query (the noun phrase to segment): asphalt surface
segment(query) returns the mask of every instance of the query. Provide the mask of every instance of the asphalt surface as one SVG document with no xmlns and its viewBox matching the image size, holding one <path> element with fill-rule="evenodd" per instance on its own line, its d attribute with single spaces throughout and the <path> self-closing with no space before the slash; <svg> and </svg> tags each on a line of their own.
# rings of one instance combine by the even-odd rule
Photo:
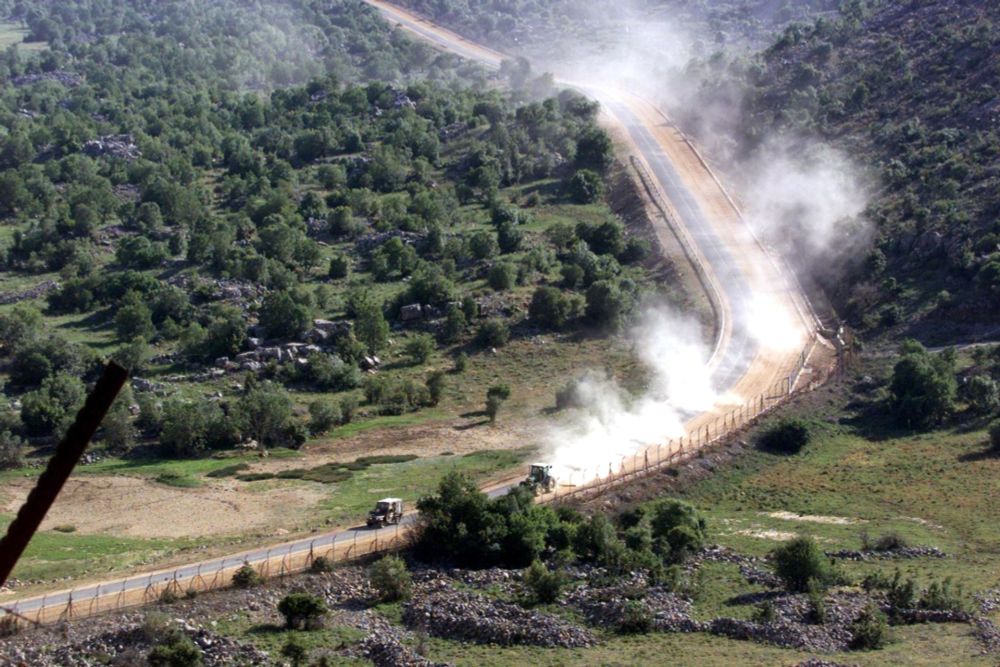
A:
<svg viewBox="0 0 1000 667">
<path fill-rule="evenodd" d="M 716 391 L 722 393 L 736 384 L 748 371 L 758 351 L 758 346 L 749 329 L 750 306 L 752 295 L 745 278 L 722 240 L 718 237 L 695 198 L 683 184 L 680 176 L 649 129 L 627 105 L 596 90 L 589 90 L 622 124 L 650 167 L 656 180 L 711 268 L 726 301 L 731 322 L 731 336 L 720 350 L 721 358 L 713 371 L 712 382 Z M 36 611 L 44 606 L 60 606 L 72 601 L 76 603 L 107 595 L 140 590 L 175 580 L 188 581 L 201 576 L 208 578 L 220 570 L 284 555 L 306 553 L 312 548 L 324 548 L 369 539 L 376 531 L 360 527 L 333 533 L 313 536 L 274 547 L 256 549 L 164 572 L 138 575 L 113 582 L 79 588 L 71 592 L 57 592 L 41 597 L 3 603 L 4 607 L 23 613 Z M 403 23 L 407 28 L 434 43 L 463 56 L 493 67 L 499 65 L 498 54 L 460 39 L 453 41 L 442 38 L 442 34 L 424 21 L 402 20 L 393 13 L 389 20 Z M 510 486 L 502 486 L 487 492 L 492 498 L 506 493 Z M 395 527 L 386 527 L 376 532 L 390 539 Z M 403 526 L 414 523 L 415 513 L 404 516 Z M 373 2 L 374 6 L 385 12 L 385 3 Z"/>
</svg>

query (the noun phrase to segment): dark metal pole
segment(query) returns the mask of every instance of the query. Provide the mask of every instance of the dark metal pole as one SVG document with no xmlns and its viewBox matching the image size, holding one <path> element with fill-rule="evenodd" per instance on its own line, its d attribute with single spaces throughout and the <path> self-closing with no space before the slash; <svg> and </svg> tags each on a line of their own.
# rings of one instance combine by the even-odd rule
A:
<svg viewBox="0 0 1000 667">
<path fill-rule="evenodd" d="M 0 542 L 0 587 L 6 582 L 14 567 L 83 454 L 88 444 L 128 377 L 128 371 L 112 361 L 108 365 L 70 427 L 44 471 L 15 518 L 8 528 L 6 536 Z"/>
</svg>

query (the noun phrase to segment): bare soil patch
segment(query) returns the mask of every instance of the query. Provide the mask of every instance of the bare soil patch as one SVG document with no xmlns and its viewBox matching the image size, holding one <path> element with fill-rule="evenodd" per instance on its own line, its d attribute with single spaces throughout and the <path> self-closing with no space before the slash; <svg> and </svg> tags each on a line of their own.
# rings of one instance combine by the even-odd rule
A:
<svg viewBox="0 0 1000 667">
<path fill-rule="evenodd" d="M 287 527 L 304 523 L 311 509 L 326 495 L 321 489 L 298 485 L 275 486 L 263 494 L 249 490 L 245 484 L 230 479 L 193 489 L 183 489 L 166 486 L 147 479 L 119 476 L 79 477 L 70 479 L 41 526 L 41 530 L 52 530 L 55 526 L 72 525 L 81 533 L 98 533 L 125 537 L 162 538 L 228 536 L 263 530 L 287 532 Z M 33 479 L 11 483 L 3 512 L 14 513 L 21 506 L 33 484 Z"/>
</svg>

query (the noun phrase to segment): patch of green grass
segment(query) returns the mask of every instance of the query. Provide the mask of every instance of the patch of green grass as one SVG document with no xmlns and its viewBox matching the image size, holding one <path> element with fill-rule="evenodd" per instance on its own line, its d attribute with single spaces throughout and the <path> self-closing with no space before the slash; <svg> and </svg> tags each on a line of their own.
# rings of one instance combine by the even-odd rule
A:
<svg viewBox="0 0 1000 667">
<path fill-rule="evenodd" d="M 212 478 L 219 478 L 232 477 L 245 470 L 249 469 L 249 465 L 245 463 L 240 463 L 213 470 L 207 473 L 206 476 Z"/>
<path fill-rule="evenodd" d="M 34 535 L 12 576 L 23 581 L 36 580 L 52 581 L 68 578 L 74 579 L 105 574 L 114 571 L 134 570 L 155 561 L 198 546 L 203 542 L 199 540 L 187 539 L 140 539 L 66 532 L 54 529 L 40 531 Z M 12 517 L 0 515 L 0 530 L 5 530 Z M 27 594 L 19 590 L 20 595 Z"/>
<path fill-rule="evenodd" d="M 348 480 L 354 475 L 352 471 L 344 469 L 342 465 L 333 463 L 320 466 L 306 471 L 302 474 L 301 479 L 307 481 L 318 482 L 328 484 L 340 483 Z"/>
<path fill-rule="evenodd" d="M 26 43 L 22 40 L 28 35 L 28 30 L 22 25 L 18 23 L 6 22 L 0 22 L 0 50 L 5 50 L 11 46 L 16 45 L 19 51 L 34 52 L 40 51 L 48 48 L 48 44 L 44 42 L 34 42 Z"/>
<path fill-rule="evenodd" d="M 182 488 L 194 488 L 202 484 L 196 478 L 176 472 L 163 472 L 155 478 L 156 482 L 170 486 Z"/>
<path fill-rule="evenodd" d="M 360 457 L 356 459 L 355 463 L 359 464 L 372 465 L 396 463 L 401 463 L 414 460 L 420 457 L 416 455 L 409 454 L 405 455 L 383 455 Z"/>
<path fill-rule="evenodd" d="M 647 635 L 622 636 L 607 634 L 596 647 L 581 649 L 553 649 L 533 647 L 503 647 L 456 642 L 432 637 L 426 640 L 427 657 L 437 662 L 447 662 L 460 667 L 513 667 L 523 665 L 535 665 L 545 667 L 574 667 L 578 665 L 599 665 L 611 667 L 658 667 L 664 665 L 708 667 L 771 667 L 775 665 L 793 665 L 816 656 L 810 653 L 700 634 L 674 634 L 652 633 Z M 993 662 L 980 654 L 980 646 L 965 625 L 928 625 L 892 628 L 895 642 L 880 651 L 835 654 L 822 657 L 839 663 L 858 664 L 864 667 L 907 665 L 930 667 L 947 664 L 959 667 L 989 665 Z M 416 646 L 416 640 L 410 640 L 410 647 Z"/>
<path fill-rule="evenodd" d="M 282 648 L 291 638 L 317 656 L 325 650 L 330 651 L 345 645 L 357 643 L 365 636 L 365 632 L 352 628 L 339 626 L 335 626 L 309 631 L 291 631 L 277 625 L 258 622 L 247 614 L 240 614 L 225 618 L 218 623 L 217 631 L 249 643 L 274 655 L 279 655 Z M 360 665 L 371 664 L 366 661 L 349 659 L 337 656 L 332 664 L 343 665 Z"/>
<path fill-rule="evenodd" d="M 255 473 L 240 474 L 236 475 L 236 479 L 240 481 L 248 482 L 261 481 L 273 479 L 277 476 L 273 473 L 267 472 L 253 472 Z"/>
</svg>

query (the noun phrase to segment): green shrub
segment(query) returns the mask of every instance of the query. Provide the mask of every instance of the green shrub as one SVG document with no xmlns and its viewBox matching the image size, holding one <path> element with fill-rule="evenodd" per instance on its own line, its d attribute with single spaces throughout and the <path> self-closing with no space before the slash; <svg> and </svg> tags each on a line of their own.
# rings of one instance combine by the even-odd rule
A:
<svg viewBox="0 0 1000 667">
<path fill-rule="evenodd" d="M 657 546 L 657 550 L 672 562 L 677 563 L 681 562 L 690 554 L 703 546 L 706 538 L 707 525 L 705 520 L 691 504 L 677 500 L 667 500 L 659 503 L 652 509 L 650 523 L 653 539 Z"/>
<path fill-rule="evenodd" d="M 828 614 L 823 590 L 814 583 L 816 582 L 810 582 L 808 593 L 808 601 L 809 605 L 808 612 L 809 620 L 815 624 L 824 624 L 827 620 Z"/>
<path fill-rule="evenodd" d="M 856 620 L 851 624 L 850 629 L 852 637 L 851 647 L 857 650 L 872 650 L 881 648 L 887 643 L 889 630 L 887 617 L 873 604 L 868 604 Z"/>
<path fill-rule="evenodd" d="M 165 642 L 154 646 L 147 657 L 149 667 L 197 667 L 203 664 L 203 653 L 190 639 L 182 635 L 178 635 Z"/>
<path fill-rule="evenodd" d="M 961 586 L 953 588 L 951 578 L 946 578 L 941 582 L 933 581 L 921 596 L 917 604 L 918 608 L 922 609 L 959 612 L 965 610 L 965 604 L 963 600 L 963 590 Z"/>
<path fill-rule="evenodd" d="M 235 572 L 232 578 L 233 587 L 245 589 L 257 586 L 262 583 L 262 576 L 247 562 Z"/>
<path fill-rule="evenodd" d="M 908 545 L 905 539 L 899 534 L 895 532 L 890 532 L 878 538 L 870 547 L 876 551 L 893 551 L 906 548 Z"/>
<path fill-rule="evenodd" d="M 621 634 L 643 634 L 647 633 L 652 629 L 653 619 L 652 615 L 644 603 L 640 600 L 629 600 L 625 602 L 622 617 L 617 626 L 616 630 Z"/>
<path fill-rule="evenodd" d="M 368 571 L 369 581 L 376 592 L 380 601 L 391 602 L 408 599 L 412 585 L 412 579 L 404 561 L 397 555 L 387 555 L 370 566 Z"/>
<path fill-rule="evenodd" d="M 558 598 L 564 582 L 563 578 L 559 572 L 551 571 L 539 560 L 535 560 L 528 569 L 524 572 L 523 581 L 530 591 L 534 601 L 545 604 L 556 602 Z"/>
<path fill-rule="evenodd" d="M 182 488 L 190 488 L 199 486 L 198 480 L 185 474 L 167 471 L 162 473 L 156 477 L 156 482 L 166 485 Z"/>
<path fill-rule="evenodd" d="M 309 403 L 309 412 L 310 416 L 309 429 L 312 434 L 320 434 L 325 433 L 338 424 L 341 420 L 341 412 L 338 405 L 328 400 L 319 400 Z"/>
<path fill-rule="evenodd" d="M 418 455 L 408 454 L 400 455 L 380 455 L 360 457 L 355 460 L 356 463 L 369 465 L 388 464 L 408 462 L 419 458 Z"/>
<path fill-rule="evenodd" d="M 821 587 L 827 586 L 833 579 L 832 565 L 811 537 L 799 537 L 789 541 L 772 552 L 771 556 L 777 576 L 782 579 L 789 590 L 796 592 L 807 592 L 812 584 Z"/>
<path fill-rule="evenodd" d="M 507 323 L 500 319 L 492 318 L 482 323 L 477 332 L 476 339 L 478 344 L 483 347 L 502 347 L 509 341 L 510 333 Z"/>
<path fill-rule="evenodd" d="M 795 454 L 802 450 L 808 443 L 811 437 L 808 425 L 802 420 L 790 418 L 783 420 L 776 425 L 768 429 L 760 438 L 759 445 L 764 450 L 786 454 Z"/>
<path fill-rule="evenodd" d="M 322 620 L 328 610 L 324 600 L 320 597 L 303 592 L 287 594 L 278 604 L 278 611 L 284 616 L 287 629 L 304 629 L 308 630 L 317 629 L 322 626 Z"/>
<path fill-rule="evenodd" d="M 306 481 L 310 481 L 330 484 L 343 482 L 351 478 L 352 472 L 344 469 L 342 464 L 330 463 L 305 471 L 301 478 Z"/>
</svg>

